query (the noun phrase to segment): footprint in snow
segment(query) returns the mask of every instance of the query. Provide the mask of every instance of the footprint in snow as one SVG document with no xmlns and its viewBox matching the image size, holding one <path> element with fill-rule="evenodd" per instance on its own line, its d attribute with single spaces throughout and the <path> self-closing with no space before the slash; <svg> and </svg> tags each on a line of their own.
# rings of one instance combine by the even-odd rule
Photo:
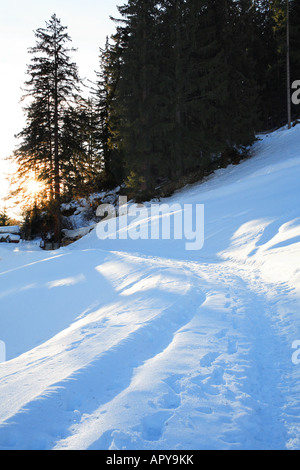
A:
<svg viewBox="0 0 300 470">
<path fill-rule="evenodd" d="M 201 367 L 210 367 L 215 360 L 220 356 L 220 354 L 216 352 L 210 352 L 201 358 L 200 363 Z"/>
<path fill-rule="evenodd" d="M 214 337 L 220 339 L 226 336 L 226 335 L 228 331 L 227 329 L 223 329 L 221 330 L 213 336 L 216 336 Z"/>
<path fill-rule="evenodd" d="M 228 338 L 228 354 L 232 355 L 236 353 L 237 351 L 237 341 L 233 338 Z"/>
<path fill-rule="evenodd" d="M 164 431 L 165 426 L 167 426 L 167 421 L 172 415 L 172 413 L 165 411 L 159 411 L 159 412 L 149 415 L 142 419 L 141 425 L 142 429 L 141 430 L 142 438 L 148 441 L 158 441 L 161 437 Z"/>
<path fill-rule="evenodd" d="M 169 409 L 175 409 L 179 407 L 181 403 L 181 399 L 180 395 L 177 394 L 170 388 L 168 392 L 161 397 L 158 402 L 158 404 L 160 408 Z"/>
</svg>

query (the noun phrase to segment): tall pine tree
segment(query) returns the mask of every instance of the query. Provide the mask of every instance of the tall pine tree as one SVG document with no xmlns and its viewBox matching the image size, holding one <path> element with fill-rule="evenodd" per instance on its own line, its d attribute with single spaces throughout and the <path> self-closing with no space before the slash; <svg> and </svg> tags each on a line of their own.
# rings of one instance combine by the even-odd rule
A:
<svg viewBox="0 0 300 470">
<path fill-rule="evenodd" d="M 17 150 L 16 155 L 18 162 L 27 166 L 33 164 L 38 175 L 47 179 L 50 186 L 50 192 L 53 199 L 54 217 L 54 240 L 59 243 L 61 239 L 61 221 L 60 210 L 61 188 L 61 169 L 63 157 L 62 146 L 62 125 L 66 108 L 70 106 L 73 98 L 79 91 L 80 81 L 76 64 L 72 62 L 70 56 L 74 49 L 67 46 L 72 40 L 66 31 L 67 27 L 61 25 L 60 19 L 54 14 L 44 28 L 38 29 L 35 33 L 36 45 L 29 50 L 33 57 L 27 71 L 30 78 L 26 83 L 26 96 L 30 97 L 31 103 L 27 109 L 27 126 L 19 135 L 24 141 Z"/>
</svg>

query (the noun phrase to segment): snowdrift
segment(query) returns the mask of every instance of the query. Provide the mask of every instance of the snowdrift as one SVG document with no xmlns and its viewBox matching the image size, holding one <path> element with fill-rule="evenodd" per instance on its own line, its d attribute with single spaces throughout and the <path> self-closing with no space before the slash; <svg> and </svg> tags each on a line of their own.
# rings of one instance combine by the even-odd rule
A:
<svg viewBox="0 0 300 470">
<path fill-rule="evenodd" d="M 96 228 L 74 244 L 54 252 L 44 252 L 33 244 L 0 245 L 0 339 L 6 346 L 6 360 L 0 364 L 0 449 L 160 449 L 300 449 L 299 392 L 300 366 L 296 349 L 300 336 L 299 308 L 300 304 L 300 125 L 290 130 L 283 129 L 260 138 L 253 148 L 253 157 L 239 165 L 220 170 L 205 182 L 186 188 L 163 202 L 170 204 L 205 204 L 204 247 L 197 251 L 186 251 L 184 240 L 99 239 Z M 143 221 L 149 221 L 150 205 Z M 130 233 L 132 223 L 122 231 Z"/>
<path fill-rule="evenodd" d="M 20 234 L 20 227 L 18 226 L 0 226 L 0 242 L 15 243 L 19 243 L 20 239 L 21 239 Z"/>
<path fill-rule="evenodd" d="M 18 235 L 20 234 L 20 227 L 18 226 L 0 226 L 0 234 L 4 233 L 8 233 Z"/>
</svg>

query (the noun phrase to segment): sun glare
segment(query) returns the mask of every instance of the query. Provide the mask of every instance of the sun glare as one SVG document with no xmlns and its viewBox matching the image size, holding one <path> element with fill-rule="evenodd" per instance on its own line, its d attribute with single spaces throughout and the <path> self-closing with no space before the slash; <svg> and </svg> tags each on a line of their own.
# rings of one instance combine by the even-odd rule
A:
<svg viewBox="0 0 300 470">
<path fill-rule="evenodd" d="M 33 197 L 34 197 L 44 189 L 44 185 L 42 182 L 38 181 L 34 178 L 29 178 L 26 184 L 26 190 L 27 194 Z"/>
</svg>

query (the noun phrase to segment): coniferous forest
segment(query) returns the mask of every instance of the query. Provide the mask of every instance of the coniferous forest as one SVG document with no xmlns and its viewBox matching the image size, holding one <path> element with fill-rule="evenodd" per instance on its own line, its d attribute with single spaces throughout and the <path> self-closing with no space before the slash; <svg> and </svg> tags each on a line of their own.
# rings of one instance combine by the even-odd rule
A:
<svg viewBox="0 0 300 470">
<path fill-rule="evenodd" d="M 54 14 L 46 24 L 35 32 L 35 43 L 29 51 L 30 61 L 23 93 L 23 99 L 26 124 L 18 135 L 18 146 L 12 158 L 18 165 L 16 193 L 22 191 L 30 174 L 41 184 L 41 190 L 35 201 L 34 210 L 27 213 L 27 217 L 32 218 L 40 211 L 47 212 L 54 239 L 60 242 L 61 232 L 60 202 L 123 185 L 125 193 L 138 201 L 170 194 L 173 190 L 189 182 L 198 181 L 216 169 L 239 161 L 245 157 L 257 134 L 287 124 L 289 95 L 293 81 L 300 80 L 300 1 L 295 0 L 130 0 L 118 8 L 119 18 L 112 18 L 116 31 L 99 51 L 99 64 L 94 83 L 83 83 L 75 61 L 76 53 L 66 25 Z M 299 116 L 299 107 L 292 105 L 291 116 L 294 121 Z"/>
</svg>

